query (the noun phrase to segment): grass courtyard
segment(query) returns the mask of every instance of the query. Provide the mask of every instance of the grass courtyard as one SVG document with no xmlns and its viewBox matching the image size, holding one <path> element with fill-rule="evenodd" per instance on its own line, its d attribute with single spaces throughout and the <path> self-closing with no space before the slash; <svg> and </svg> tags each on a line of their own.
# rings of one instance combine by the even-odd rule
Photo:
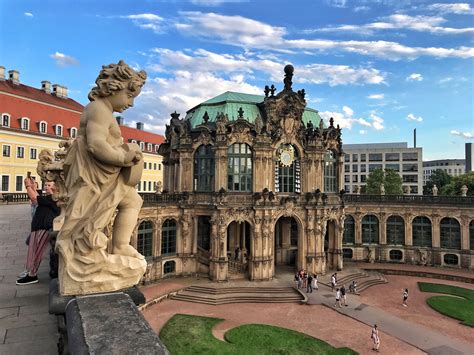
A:
<svg viewBox="0 0 474 355">
<path fill-rule="evenodd" d="M 302 333 L 287 329 L 268 325 L 256 324 L 243 325 L 232 329 L 225 334 L 225 342 L 215 338 L 212 333 L 212 327 L 224 320 L 216 318 L 176 314 L 166 324 L 160 332 L 160 337 L 167 347 L 171 354 L 280 354 L 358 354 L 349 348 L 335 348 L 325 342 Z"/>
<path fill-rule="evenodd" d="M 437 311 L 447 316 L 461 321 L 461 324 L 474 327 L 474 291 L 459 287 L 447 285 L 421 282 L 418 282 L 419 289 L 423 292 L 446 294 L 441 296 L 433 296 L 427 299 L 428 305 Z"/>
</svg>

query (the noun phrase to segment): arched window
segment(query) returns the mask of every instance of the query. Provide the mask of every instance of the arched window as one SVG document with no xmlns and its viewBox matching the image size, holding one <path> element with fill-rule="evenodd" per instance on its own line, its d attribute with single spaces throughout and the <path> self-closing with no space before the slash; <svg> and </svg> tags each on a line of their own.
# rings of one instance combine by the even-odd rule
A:
<svg viewBox="0 0 474 355">
<path fill-rule="evenodd" d="M 162 226 L 161 252 L 162 255 L 171 255 L 176 254 L 176 222 L 171 219 L 166 219 Z"/>
<path fill-rule="evenodd" d="M 165 262 L 163 270 L 164 275 L 165 274 L 174 273 L 176 269 L 176 262 L 174 260 L 170 260 L 170 261 Z"/>
<path fill-rule="evenodd" d="M 39 125 L 39 129 L 40 133 L 46 134 L 47 132 L 47 122 L 45 121 L 40 121 Z"/>
<path fill-rule="evenodd" d="M 471 221 L 469 226 L 470 240 L 470 250 L 474 250 L 474 220 L 472 221 Z"/>
<path fill-rule="evenodd" d="M 333 150 L 329 150 L 325 152 L 324 161 L 324 192 L 337 192 L 337 168 L 335 154 Z"/>
<path fill-rule="evenodd" d="M 193 178 L 194 191 L 201 192 L 206 192 L 213 191 L 214 179 L 214 157 L 211 145 L 201 145 L 194 154 L 194 180 Z"/>
<path fill-rule="evenodd" d="M 63 134 L 63 126 L 59 124 L 55 125 L 55 134 L 58 136 L 62 136 Z"/>
<path fill-rule="evenodd" d="M 73 127 L 71 127 L 70 130 L 70 137 L 72 138 L 76 138 L 77 134 L 77 128 Z"/>
<path fill-rule="evenodd" d="M 451 265 L 455 266 L 459 265 L 459 259 L 457 255 L 455 254 L 445 254 L 443 258 L 444 263 L 447 265 Z"/>
<path fill-rule="evenodd" d="M 301 167 L 298 152 L 291 144 L 282 144 L 277 151 L 277 156 L 278 160 L 277 164 L 275 180 L 275 188 L 277 192 L 286 192 L 293 193 L 291 192 L 301 193 Z"/>
<path fill-rule="evenodd" d="M 390 250 L 389 255 L 389 259 L 392 260 L 397 261 L 401 261 L 403 258 L 403 252 L 401 250 L 397 250 L 393 249 L 395 250 Z"/>
<path fill-rule="evenodd" d="M 3 114 L 2 117 L 2 126 L 5 127 L 10 127 L 10 115 L 8 114 Z"/>
<path fill-rule="evenodd" d="M 351 215 L 347 215 L 344 222 L 343 244 L 354 244 L 355 242 L 355 224 L 354 219 Z"/>
<path fill-rule="evenodd" d="M 440 244 L 441 248 L 454 249 L 461 249 L 461 243 L 460 224 L 456 219 L 452 218 L 443 218 L 440 223 Z"/>
<path fill-rule="evenodd" d="M 387 244 L 392 245 L 404 245 L 405 239 L 405 230 L 404 221 L 402 217 L 398 216 L 390 216 L 387 220 L 386 226 Z"/>
<path fill-rule="evenodd" d="M 412 228 L 413 246 L 426 247 L 432 247 L 432 234 L 431 221 L 427 217 L 423 217 L 419 216 L 419 217 L 414 218 L 412 224 Z"/>
<path fill-rule="evenodd" d="M 137 245 L 137 251 L 147 258 L 153 255 L 153 251 L 152 247 L 153 241 L 153 225 L 151 221 L 144 221 L 140 223 L 138 228 Z"/>
<path fill-rule="evenodd" d="M 252 155 L 250 146 L 244 143 L 236 143 L 228 147 L 228 191 L 235 191 L 252 192 Z"/>
<path fill-rule="evenodd" d="M 373 215 L 367 215 L 363 217 L 362 222 L 362 243 L 367 244 L 378 244 L 379 242 L 379 222 L 377 217 Z"/>
<path fill-rule="evenodd" d="M 30 122 L 29 118 L 26 117 L 22 117 L 20 120 L 20 125 L 22 130 L 28 131 L 30 126 L 29 127 L 29 122 Z"/>
</svg>

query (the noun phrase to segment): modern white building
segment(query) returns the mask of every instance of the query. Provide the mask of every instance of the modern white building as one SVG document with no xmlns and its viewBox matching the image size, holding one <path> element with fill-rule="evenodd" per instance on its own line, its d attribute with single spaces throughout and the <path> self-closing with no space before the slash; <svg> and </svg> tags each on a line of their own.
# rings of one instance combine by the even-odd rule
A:
<svg viewBox="0 0 474 355">
<path fill-rule="evenodd" d="M 426 185 L 430 178 L 433 173 L 437 170 L 441 170 L 445 171 L 448 175 L 453 176 L 457 176 L 461 175 L 465 173 L 465 160 L 461 159 L 445 159 L 441 160 L 423 161 L 423 185 Z"/>
<path fill-rule="evenodd" d="M 371 171 L 379 168 L 396 170 L 402 178 L 404 191 L 409 187 L 410 189 L 410 194 L 418 195 L 423 193 L 422 158 L 422 148 L 409 148 L 407 142 L 398 142 L 394 143 L 351 144 L 343 144 L 343 150 L 345 154 L 344 163 L 344 188 L 347 193 L 354 193 L 356 190 L 356 186 L 361 187 L 366 185 L 366 180 Z"/>
</svg>

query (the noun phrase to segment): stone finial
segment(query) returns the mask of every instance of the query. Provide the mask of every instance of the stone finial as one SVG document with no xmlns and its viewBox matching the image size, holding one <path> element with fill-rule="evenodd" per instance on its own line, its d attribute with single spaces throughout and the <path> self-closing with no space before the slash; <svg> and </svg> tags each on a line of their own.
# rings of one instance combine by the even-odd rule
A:
<svg viewBox="0 0 474 355">
<path fill-rule="evenodd" d="M 432 192 L 433 196 L 437 196 L 438 194 L 438 189 L 436 185 L 437 184 L 434 184 L 432 190 Z"/>
<path fill-rule="evenodd" d="M 461 188 L 461 195 L 462 197 L 466 197 L 467 195 L 467 193 L 468 189 L 466 185 L 463 185 Z"/>
<path fill-rule="evenodd" d="M 243 119 L 244 110 L 242 108 L 241 106 L 237 112 L 238 112 L 238 119 Z"/>
<path fill-rule="evenodd" d="M 276 87 L 272 84 L 270 88 L 270 93 L 271 97 L 273 97 L 275 93 L 276 89 Z"/>
<path fill-rule="evenodd" d="M 207 111 L 206 110 L 203 116 L 203 123 L 206 124 L 209 120 L 209 116 Z"/>
<path fill-rule="evenodd" d="M 265 97 L 269 97 L 268 96 L 270 92 L 270 88 L 267 84 L 264 89 Z"/>
<path fill-rule="evenodd" d="M 169 115 L 172 117 L 170 118 L 175 119 L 179 119 L 180 114 L 175 111 Z"/>
<path fill-rule="evenodd" d="M 285 66 L 284 70 L 285 74 L 284 83 L 284 89 L 287 90 L 292 90 L 292 80 L 294 69 L 294 67 L 290 64 L 289 64 Z"/>
</svg>

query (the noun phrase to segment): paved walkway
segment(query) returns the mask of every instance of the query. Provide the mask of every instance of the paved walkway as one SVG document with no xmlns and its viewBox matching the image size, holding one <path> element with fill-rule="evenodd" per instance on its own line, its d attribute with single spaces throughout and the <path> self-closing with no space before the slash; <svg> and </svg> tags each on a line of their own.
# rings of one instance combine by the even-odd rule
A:
<svg viewBox="0 0 474 355">
<path fill-rule="evenodd" d="M 17 274 L 23 270 L 26 259 L 27 247 L 24 242 L 29 232 L 31 219 L 29 204 L 22 204 L 18 205 L 0 205 L 0 355 L 49 354 L 57 354 L 57 342 L 58 336 L 55 316 L 48 314 L 49 270 L 48 259 L 44 260 L 40 268 L 38 276 L 40 280 L 38 284 L 19 286 L 15 285 Z"/>
</svg>

